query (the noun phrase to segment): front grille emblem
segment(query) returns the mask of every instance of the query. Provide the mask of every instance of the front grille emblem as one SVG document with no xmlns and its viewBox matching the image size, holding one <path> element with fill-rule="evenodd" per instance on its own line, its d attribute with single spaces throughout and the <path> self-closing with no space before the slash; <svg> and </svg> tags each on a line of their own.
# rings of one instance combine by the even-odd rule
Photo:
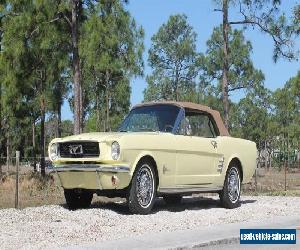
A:
<svg viewBox="0 0 300 250">
<path fill-rule="evenodd" d="M 69 150 L 70 154 L 77 155 L 83 154 L 83 149 L 82 145 L 69 145 Z"/>
</svg>

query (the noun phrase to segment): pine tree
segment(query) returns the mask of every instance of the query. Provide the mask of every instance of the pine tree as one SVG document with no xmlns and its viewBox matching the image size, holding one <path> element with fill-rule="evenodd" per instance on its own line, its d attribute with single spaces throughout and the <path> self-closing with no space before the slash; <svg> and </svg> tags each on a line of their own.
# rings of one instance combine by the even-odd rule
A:
<svg viewBox="0 0 300 250">
<path fill-rule="evenodd" d="M 249 0 L 240 0 L 237 4 L 239 11 L 242 17 L 241 20 L 229 20 L 230 17 L 229 12 L 229 6 L 232 1 L 233 5 L 236 1 L 223 0 L 218 4 L 222 7 L 214 10 L 222 12 L 223 20 L 222 24 L 223 46 L 223 58 L 224 56 L 222 74 L 222 94 L 224 113 L 225 126 L 229 127 L 229 101 L 228 74 L 230 61 L 229 60 L 229 56 L 230 52 L 228 44 L 228 38 L 230 27 L 233 25 L 242 25 L 247 28 L 248 26 L 257 28 L 264 33 L 268 34 L 272 39 L 274 43 L 274 53 L 273 57 L 275 61 L 280 57 L 283 57 L 292 60 L 296 58 L 297 53 L 294 49 L 293 37 L 295 40 L 295 34 L 297 35 L 297 12 L 298 4 L 295 8 L 294 12 L 295 14 L 294 23 L 289 23 L 284 13 L 277 12 L 282 1 L 278 0 L 271 1 L 265 0 L 257 0 L 253 1 Z"/>
<path fill-rule="evenodd" d="M 149 57 L 148 61 L 153 70 L 152 74 L 147 76 L 147 81 L 148 85 L 144 93 L 144 99 L 148 101 L 151 100 L 158 100 L 162 99 L 167 100 L 188 100 L 195 91 L 195 80 L 197 73 L 196 62 L 197 58 L 196 47 L 196 34 L 191 26 L 187 22 L 187 17 L 183 15 L 170 16 L 170 17 L 167 23 L 162 25 L 157 32 L 152 38 L 152 45 L 149 51 Z"/>
<path fill-rule="evenodd" d="M 6 103 L 10 110 L 8 122 L 14 125 L 9 127 L 21 128 L 20 118 L 24 118 L 24 122 L 31 124 L 37 119 L 33 117 L 29 123 L 26 117 L 38 113 L 40 124 L 40 150 L 42 174 L 45 174 L 45 117 L 50 105 L 51 87 L 54 82 L 58 81 L 64 69 L 67 56 L 63 50 L 64 36 L 58 22 L 56 25 L 51 25 L 51 20 L 55 14 L 51 4 L 46 1 L 41 2 L 23 3 L 22 2 L 10 3 L 10 10 L 17 14 L 5 19 L 3 41 L 4 50 L 2 59 L 5 63 L 5 74 L 4 79 Z M 11 136 L 18 132 L 14 130 Z"/>
<path fill-rule="evenodd" d="M 96 119 L 96 130 L 110 131 L 123 117 L 128 111 L 130 103 L 130 87 L 129 82 L 131 78 L 142 74 L 143 64 L 142 58 L 143 46 L 143 29 L 137 26 L 134 20 L 126 9 L 121 1 L 116 0 L 114 1 L 106 1 L 100 2 L 90 10 L 89 18 L 83 26 L 83 37 L 81 41 L 81 57 L 84 62 L 83 73 L 85 95 L 89 94 L 90 106 L 92 112 Z"/>
<path fill-rule="evenodd" d="M 251 59 L 252 47 L 251 42 L 246 40 L 241 30 L 233 30 L 229 29 L 228 34 L 228 40 L 227 45 L 230 52 L 228 56 L 228 65 L 229 69 L 227 73 L 227 93 L 229 94 L 234 91 L 243 89 L 250 91 L 257 88 L 261 88 L 263 86 L 264 76 L 261 70 L 255 69 L 255 68 Z M 221 98 L 223 91 L 223 69 L 224 63 L 223 48 L 222 25 L 214 29 L 210 38 L 207 42 L 207 48 L 206 55 L 202 54 L 199 61 L 200 75 L 200 84 L 205 86 L 207 88 L 211 88 L 213 84 L 213 93 L 215 93 L 216 97 Z"/>
</svg>

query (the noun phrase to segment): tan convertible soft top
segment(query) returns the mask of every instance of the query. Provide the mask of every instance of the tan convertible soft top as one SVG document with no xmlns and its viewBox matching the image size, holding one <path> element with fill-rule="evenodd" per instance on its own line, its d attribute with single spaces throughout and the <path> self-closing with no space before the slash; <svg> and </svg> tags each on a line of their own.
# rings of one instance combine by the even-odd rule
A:
<svg viewBox="0 0 300 250">
<path fill-rule="evenodd" d="M 167 101 L 161 101 L 157 102 L 148 102 L 136 105 L 133 108 L 144 106 L 149 106 L 163 104 L 169 104 L 178 106 L 186 109 L 204 112 L 209 114 L 213 117 L 218 128 L 219 132 L 221 136 L 229 136 L 229 133 L 224 124 L 219 112 L 210 108 L 210 107 L 203 105 L 190 102 L 185 102 Z"/>
</svg>

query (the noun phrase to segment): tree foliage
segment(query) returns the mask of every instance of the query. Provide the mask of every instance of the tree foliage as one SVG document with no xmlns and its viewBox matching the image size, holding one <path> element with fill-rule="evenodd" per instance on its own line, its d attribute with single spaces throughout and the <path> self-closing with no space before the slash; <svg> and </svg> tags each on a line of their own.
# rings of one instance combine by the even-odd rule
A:
<svg viewBox="0 0 300 250">
<path fill-rule="evenodd" d="M 251 59 L 252 47 L 251 42 L 246 40 L 241 30 L 232 30 L 230 29 L 228 33 L 228 46 L 230 53 L 228 57 L 229 66 L 228 77 L 228 93 L 232 92 L 236 90 L 245 89 L 249 91 L 254 88 L 259 88 L 262 84 L 264 80 L 264 76 L 261 70 L 255 69 L 255 68 Z M 218 97 L 221 97 L 222 84 L 223 66 L 224 57 L 223 56 L 223 47 L 222 26 L 214 28 L 211 38 L 207 42 L 207 50 L 205 55 L 202 55 L 200 67 L 201 73 L 201 83 L 204 84 L 214 83 L 218 91 Z"/>
<path fill-rule="evenodd" d="M 187 17 L 183 15 L 170 16 L 170 17 L 166 24 L 163 24 L 158 31 L 152 38 L 152 45 L 149 51 L 149 57 L 148 61 L 153 70 L 152 74 L 147 76 L 147 81 L 148 85 L 145 91 L 145 100 L 157 100 L 161 99 L 166 100 L 183 100 L 190 99 L 195 90 L 195 80 L 197 73 L 197 66 L 196 62 L 197 58 L 196 47 L 196 34 L 191 26 L 187 22 Z"/>
<path fill-rule="evenodd" d="M 229 35 L 229 31 L 232 25 L 243 25 L 245 29 L 250 26 L 258 29 L 272 38 L 274 43 L 274 47 L 273 60 L 276 62 L 280 56 L 291 60 L 296 59 L 299 51 L 295 45 L 295 41 L 298 34 L 297 19 L 297 4 L 294 10 L 294 21 L 290 21 L 285 15 L 285 13 L 279 12 L 280 0 L 268 1 L 270 0 L 241 0 L 235 1 L 225 0 L 217 1 L 220 8 L 215 10 L 222 12 L 222 20 L 223 54 L 222 79 L 222 95 L 225 125 L 229 129 L 229 106 L 230 102 L 229 97 L 228 76 L 229 68 L 229 57 L 231 52 L 228 45 Z M 231 20 L 230 9 L 230 3 L 238 7 L 241 18 L 236 20 Z"/>
<path fill-rule="evenodd" d="M 122 2 L 118 1 L 103 1 L 96 5 L 90 13 L 89 19 L 85 23 L 83 27 L 83 38 L 81 41 L 81 56 L 84 63 L 83 70 L 85 85 L 85 93 L 90 101 L 88 105 L 91 112 L 91 116 L 95 116 L 96 128 L 97 131 L 108 131 L 115 127 L 128 111 L 130 103 L 130 79 L 134 76 L 142 75 L 143 71 L 143 62 L 142 57 L 144 32 L 142 28 L 137 26 L 134 20 L 125 9 Z"/>
<path fill-rule="evenodd" d="M 24 124 L 30 124 L 35 123 L 38 118 L 42 127 L 40 131 L 40 146 L 41 162 L 42 170 L 45 165 L 44 162 L 45 151 L 44 147 L 45 143 L 45 137 L 44 128 L 46 111 L 50 110 L 49 101 L 53 95 L 51 89 L 51 85 L 59 80 L 66 64 L 66 58 L 67 56 L 63 50 L 65 37 L 62 32 L 62 28 L 58 25 L 48 25 L 50 18 L 54 15 L 52 6 L 46 1 L 26 3 L 19 2 L 11 3 L 6 8 L 9 12 L 14 14 L 10 15 L 4 19 L 3 26 L 4 32 L 2 38 L 2 42 L 4 49 L 1 60 L 3 60 L 4 72 L 3 84 L 5 88 L 5 106 L 9 107 L 7 110 L 7 126 L 14 127 L 15 131 L 10 130 L 19 135 Z M 23 138 L 18 136 L 19 140 Z M 15 136 L 13 134 L 7 136 Z"/>
<path fill-rule="evenodd" d="M 298 75 L 288 81 L 284 87 L 273 92 L 264 87 L 264 75 L 262 71 L 255 68 L 251 58 L 252 50 L 251 42 L 246 40 L 242 31 L 229 26 L 227 32 L 227 72 L 226 77 L 227 83 L 226 91 L 229 97 L 238 90 L 244 90 L 239 92 L 240 100 L 234 102 L 228 98 L 230 108 L 228 126 L 234 136 L 256 141 L 259 150 L 282 148 L 280 140 L 292 139 L 293 143 L 290 147 L 294 149 L 299 146 L 299 92 Z M 174 43 L 181 34 L 186 34 L 181 27 L 189 27 L 187 34 L 191 35 L 192 28 L 186 22 L 186 17 L 178 15 L 171 17 L 167 23 L 162 25 L 152 39 L 152 45 L 149 51 L 149 64 L 152 68 L 152 74 L 146 78 L 148 85 L 144 93 L 144 100 L 150 100 L 169 99 L 176 100 L 176 87 L 172 87 L 175 79 L 174 74 L 176 67 L 176 58 L 184 59 L 184 56 L 177 56 L 181 50 L 177 43 Z M 207 42 L 207 49 L 205 53 L 198 53 L 194 47 L 190 46 L 193 56 L 192 64 L 186 64 L 186 72 L 193 72 L 193 76 L 190 80 L 190 90 L 193 94 L 191 100 L 207 105 L 217 110 L 224 111 L 224 106 L 221 101 L 223 97 L 224 61 L 224 40 L 223 25 L 214 28 L 211 36 Z M 177 90 L 181 95 L 179 100 L 187 99 L 185 84 L 179 85 Z M 277 56 L 283 56 L 288 50 L 282 46 L 275 48 L 274 55 L 278 52 Z M 196 44 L 196 36 L 187 36 L 192 37 L 187 44 Z M 184 20 L 186 25 L 179 25 L 175 19 Z M 177 36 L 175 31 L 180 32 Z M 271 23 L 267 24 L 271 27 Z"/>
<path fill-rule="evenodd" d="M 288 81 L 286 83 L 283 88 L 276 90 L 273 95 L 273 116 L 275 129 L 278 135 L 289 137 L 299 141 L 300 139 L 300 125 L 299 127 L 300 121 L 300 70 L 297 75 L 293 77 Z"/>
<path fill-rule="evenodd" d="M 0 5 L 0 156 L 10 157 L 15 150 L 21 150 L 21 156 L 40 157 L 42 168 L 44 164 L 45 146 L 54 137 L 64 136 L 83 131 L 109 131 L 115 129 L 129 109 L 131 92 L 130 81 L 134 77 L 143 75 L 143 47 L 144 29 L 138 25 L 127 9 L 128 1 L 117 0 L 105 1 L 75 0 L 49 1 L 45 0 L 31 1 L 2 0 Z M 275 149 L 284 147 L 286 151 L 299 148 L 300 134 L 300 72 L 285 83 L 283 87 L 272 92 L 264 87 L 264 73 L 255 67 L 251 59 L 252 47 L 251 42 L 246 40 L 240 28 L 255 27 L 270 36 L 274 43 L 274 61 L 282 57 L 291 60 L 297 59 L 300 29 L 300 7 L 297 3 L 290 18 L 280 11 L 281 1 L 258 0 L 252 1 L 246 0 L 230 1 L 217 1 L 222 8 L 217 10 L 223 12 L 223 24 L 214 28 L 208 41 L 206 53 L 199 53 L 196 48 L 196 33 L 190 25 L 185 15 L 173 15 L 163 24 L 152 38 L 152 44 L 148 52 L 148 62 L 153 71 L 146 78 L 148 85 L 144 93 L 144 101 L 157 100 L 186 100 L 205 104 L 222 112 L 232 135 L 252 140 L 258 143 L 276 141 Z M 64 121 L 61 116 L 62 105 L 68 98 L 75 117 L 75 130 L 73 121 Z M 233 7 L 240 13 L 241 20 L 232 20 L 230 13 Z M 240 100 L 233 102 L 232 95 L 236 90 L 243 90 Z"/>
<path fill-rule="evenodd" d="M 96 122 L 97 131 L 106 130 L 116 127 L 129 108 L 130 102 L 130 78 L 143 74 L 143 29 L 137 25 L 124 6 L 124 2 L 120 0 L 108 1 L 63 1 L 52 3 L 45 0 L 38 1 L 5 1 L 1 2 L 0 27 L 1 35 L 0 74 L 1 82 L 0 89 L 1 133 L 0 137 L 1 147 L 1 155 L 10 155 L 17 149 L 21 150 L 21 154 L 35 158 L 36 154 L 41 158 L 42 168 L 44 164 L 45 146 L 53 136 L 64 136 L 70 134 L 70 122 L 61 121 L 61 108 L 64 101 L 68 98 L 74 101 L 76 96 L 70 94 L 74 87 L 74 42 L 72 38 L 72 4 L 76 2 L 78 33 L 78 58 L 80 58 L 80 76 L 79 80 L 82 88 L 83 104 L 88 119 L 98 112 L 102 114 Z M 97 126 L 102 123 L 105 119 L 104 126 Z"/>
<path fill-rule="evenodd" d="M 244 138 L 254 141 L 258 143 L 261 141 L 266 140 L 270 136 L 269 132 L 270 114 L 269 116 L 271 101 L 271 92 L 265 88 L 262 88 L 249 92 L 246 96 L 239 100 L 239 102 L 235 104 L 233 102 L 230 116 L 231 118 L 230 123 L 231 131 L 232 135 L 237 137 Z"/>
<path fill-rule="evenodd" d="M 263 33 L 271 37 L 274 47 L 273 59 L 276 61 L 280 58 L 285 58 L 289 60 L 294 60 L 298 58 L 299 54 L 299 45 L 297 42 L 297 36 L 299 33 L 299 9 L 300 5 L 296 4 L 291 11 L 293 12 L 293 17 L 289 18 L 280 8 L 284 3 L 284 1 L 278 0 L 240 0 L 236 1 L 229 1 L 229 5 L 236 9 L 240 15 L 237 19 L 231 17 L 230 13 L 228 14 L 229 20 L 228 22 L 230 26 L 235 25 L 241 25 L 245 28 L 251 27 L 252 28 L 256 28 Z M 223 5 L 225 0 L 217 1 L 217 6 Z"/>
</svg>

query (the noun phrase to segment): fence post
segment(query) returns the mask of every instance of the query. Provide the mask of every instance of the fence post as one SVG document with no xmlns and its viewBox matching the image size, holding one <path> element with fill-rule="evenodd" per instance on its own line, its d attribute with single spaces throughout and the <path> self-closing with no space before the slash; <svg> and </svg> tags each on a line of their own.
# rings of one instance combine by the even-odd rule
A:
<svg viewBox="0 0 300 250">
<path fill-rule="evenodd" d="M 257 175 L 258 165 L 255 170 L 255 192 L 257 192 Z"/>
<path fill-rule="evenodd" d="M 10 159 L 9 154 L 9 148 L 7 144 L 6 150 L 7 149 L 6 164 L 6 170 L 8 174 L 9 172 Z"/>
<path fill-rule="evenodd" d="M 19 163 L 20 155 L 20 151 L 16 151 L 16 185 L 15 200 L 15 208 L 18 209 L 19 207 Z"/>
<path fill-rule="evenodd" d="M 285 169 L 284 174 L 284 191 L 287 191 L 287 166 L 288 164 L 286 160 L 285 164 L 285 168 L 284 171 Z"/>
</svg>

